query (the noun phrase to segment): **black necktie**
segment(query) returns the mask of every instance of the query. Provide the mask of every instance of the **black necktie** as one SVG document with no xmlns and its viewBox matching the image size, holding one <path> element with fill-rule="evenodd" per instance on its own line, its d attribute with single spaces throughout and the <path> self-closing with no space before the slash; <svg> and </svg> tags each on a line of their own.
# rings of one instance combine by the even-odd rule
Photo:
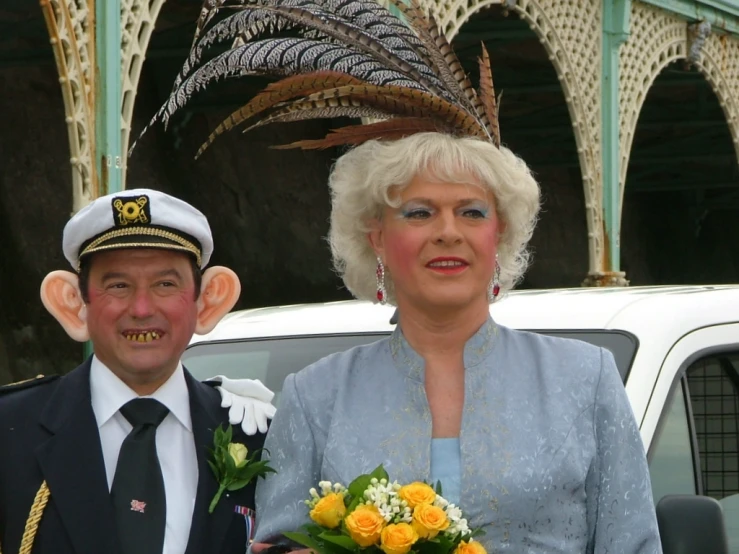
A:
<svg viewBox="0 0 739 554">
<path fill-rule="evenodd" d="M 166 521 L 166 505 L 165 492 L 162 474 L 156 450 L 156 429 L 169 412 L 168 408 L 156 400 L 149 398 L 137 398 L 125 404 L 120 411 L 133 427 L 121 446 L 111 492 L 122 554 L 162 554 Z"/>
</svg>

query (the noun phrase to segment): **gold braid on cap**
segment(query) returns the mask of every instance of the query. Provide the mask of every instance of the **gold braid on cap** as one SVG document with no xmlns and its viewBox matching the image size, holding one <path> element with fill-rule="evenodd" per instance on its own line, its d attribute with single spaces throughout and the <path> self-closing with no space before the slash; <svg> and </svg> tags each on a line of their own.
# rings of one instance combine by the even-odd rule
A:
<svg viewBox="0 0 739 554">
<path fill-rule="evenodd" d="M 206 0 L 201 10 L 190 54 L 175 82 L 171 95 L 149 124 L 162 120 L 166 125 L 171 116 L 188 103 L 195 93 L 221 79 L 257 75 L 283 78 L 271 84 L 222 122 L 199 149 L 197 157 L 222 133 L 240 125 L 247 131 L 270 123 L 341 117 L 371 117 L 385 120 L 365 125 L 351 125 L 332 130 L 324 139 L 300 141 L 277 148 L 320 148 L 348 144 L 355 145 L 377 138 L 394 139 L 425 131 L 436 131 L 488 140 L 500 147 L 498 114 L 489 57 L 483 43 L 479 65 L 481 78 L 478 89 L 473 88 L 450 44 L 439 30 L 432 15 L 427 15 L 417 0 L 389 0 L 403 16 L 405 22 L 373 0 Z M 230 49 L 201 64 L 210 48 L 230 42 Z M 264 37 L 279 31 L 289 31 L 290 36 Z M 219 9 L 229 14 L 211 24 Z"/>
<path fill-rule="evenodd" d="M 158 228 L 135 226 L 137 227 L 121 228 L 115 229 L 101 235 L 87 245 L 78 253 L 78 261 L 85 255 L 104 250 L 127 248 L 163 248 L 184 251 L 194 255 L 198 266 L 202 266 L 201 250 L 190 241 L 175 233 Z M 121 243 L 105 244 L 108 240 L 130 236 L 134 237 L 143 235 L 166 239 L 171 242 L 164 243 L 148 242 L 138 242 L 134 241 Z"/>
</svg>

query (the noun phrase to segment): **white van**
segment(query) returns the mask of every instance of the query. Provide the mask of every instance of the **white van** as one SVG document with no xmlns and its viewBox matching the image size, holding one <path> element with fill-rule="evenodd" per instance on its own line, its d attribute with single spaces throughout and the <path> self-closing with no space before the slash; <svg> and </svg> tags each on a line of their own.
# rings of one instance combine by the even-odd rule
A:
<svg viewBox="0 0 739 554">
<path fill-rule="evenodd" d="M 612 350 L 647 448 L 655 503 L 667 495 L 702 495 L 718 500 L 723 510 L 730 553 L 739 554 L 739 286 L 688 286 L 674 287 L 591 288 L 513 292 L 490 308 L 494 319 L 505 326 L 586 341 Z M 354 300 L 323 304 L 299 305 L 247 310 L 231 313 L 209 334 L 194 338 L 183 359 L 188 369 L 200 380 L 219 373 L 234 378 L 257 378 L 277 393 L 277 405 L 284 378 L 325 355 L 375 340 L 393 331 L 393 308 Z"/>
</svg>

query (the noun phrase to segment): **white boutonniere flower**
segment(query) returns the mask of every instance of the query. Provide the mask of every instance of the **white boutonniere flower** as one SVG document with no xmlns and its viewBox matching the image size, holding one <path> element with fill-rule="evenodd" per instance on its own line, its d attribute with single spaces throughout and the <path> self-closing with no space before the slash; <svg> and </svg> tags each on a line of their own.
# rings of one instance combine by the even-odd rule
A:
<svg viewBox="0 0 739 554">
<path fill-rule="evenodd" d="M 209 507 L 209 514 L 213 512 L 224 491 L 235 491 L 244 487 L 256 477 L 265 477 L 267 473 L 276 471 L 265 461 L 258 460 L 258 450 L 250 456 L 247 448 L 244 444 L 232 442 L 232 428 L 229 424 L 225 431 L 219 425 L 214 434 L 214 448 L 210 450 L 211 458 L 208 463 L 219 484 L 218 490 Z"/>
</svg>

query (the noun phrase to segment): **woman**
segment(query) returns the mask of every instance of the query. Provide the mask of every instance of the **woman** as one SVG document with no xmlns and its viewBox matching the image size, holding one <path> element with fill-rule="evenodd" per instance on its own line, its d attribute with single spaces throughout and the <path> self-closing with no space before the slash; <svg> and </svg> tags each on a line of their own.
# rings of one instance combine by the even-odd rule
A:
<svg viewBox="0 0 739 554">
<path fill-rule="evenodd" d="M 660 547 L 645 456 L 638 429 L 611 353 L 585 343 L 512 330 L 496 324 L 489 314 L 489 302 L 519 279 L 527 263 L 525 248 L 533 230 L 539 202 L 539 188 L 524 164 L 508 150 L 474 138 L 457 138 L 437 133 L 422 133 L 396 141 L 365 143 L 338 159 L 330 179 L 333 200 L 330 239 L 336 267 L 350 291 L 360 299 L 382 298 L 398 306 L 400 323 L 391 338 L 324 358 L 285 380 L 280 406 L 265 444 L 277 473 L 257 485 L 257 542 L 273 542 L 307 522 L 307 509 L 301 501 L 320 480 L 346 483 L 382 463 L 394 480 L 441 482 L 445 496 L 462 507 L 472 527 L 482 527 L 486 534 L 480 540 L 489 552 L 659 552 Z"/>
<path fill-rule="evenodd" d="M 483 527 L 487 552 L 573 552 L 654 553 L 660 549 L 646 460 L 637 426 L 611 353 L 588 344 L 506 329 L 489 318 L 489 303 L 519 280 L 527 262 L 526 247 L 534 226 L 539 202 L 539 188 L 524 163 L 501 145 L 489 58 L 483 47 L 478 90 L 473 89 L 447 42 L 416 1 L 390 0 L 404 17 L 402 22 L 374 0 L 264 0 L 257 5 L 239 5 L 220 19 L 213 16 L 230 2 L 205 2 L 192 51 L 170 98 L 154 119 L 168 120 L 197 91 L 222 78 L 258 74 L 281 77 L 220 124 L 204 147 L 222 132 L 243 123 L 250 129 L 269 123 L 332 117 L 374 117 L 389 120 L 340 128 L 322 139 L 300 141 L 289 146 L 316 148 L 345 144 L 357 146 L 337 160 L 329 181 L 333 200 L 330 236 L 335 265 L 349 290 L 358 298 L 393 303 L 399 309 L 399 324 L 391 338 L 330 356 L 288 378 L 265 445 L 276 472 L 258 485 L 256 552 L 309 520 L 304 500 L 320 480 L 347 483 L 382 463 L 397 481 L 441 481 L 445 495 L 465 511 L 471 527 Z M 197 68 L 206 50 L 219 41 L 232 41 L 230 49 Z M 266 32 L 289 29 L 289 35 L 264 38 Z"/>
</svg>

